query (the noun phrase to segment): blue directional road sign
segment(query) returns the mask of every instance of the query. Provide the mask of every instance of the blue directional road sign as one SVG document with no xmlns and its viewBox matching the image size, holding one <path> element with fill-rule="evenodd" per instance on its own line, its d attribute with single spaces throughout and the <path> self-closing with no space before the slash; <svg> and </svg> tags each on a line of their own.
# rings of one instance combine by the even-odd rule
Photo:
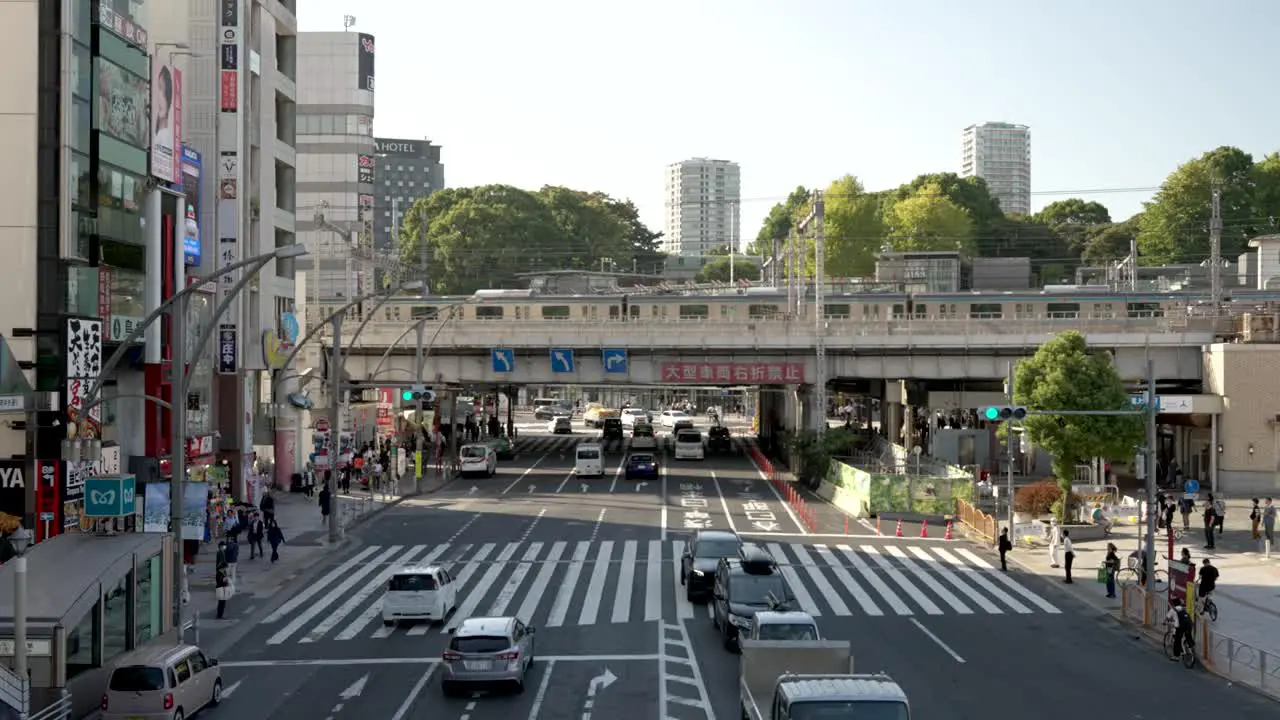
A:
<svg viewBox="0 0 1280 720">
<path fill-rule="evenodd" d="M 1193 479 L 1190 479 L 1185 482 L 1184 488 L 1184 492 L 1188 494 L 1194 494 L 1198 492 L 1200 485 L 1198 481 Z"/>
<path fill-rule="evenodd" d="M 628 371 L 628 358 L 626 349 L 603 349 L 602 356 L 605 372 L 608 374 L 626 374 Z"/>
<path fill-rule="evenodd" d="M 493 348 L 491 351 L 492 371 L 496 373 L 511 373 L 514 369 L 514 353 L 512 349 L 508 348 Z"/>
<path fill-rule="evenodd" d="M 550 350 L 550 359 L 551 369 L 553 373 L 575 373 L 574 354 L 572 349 L 562 348 L 554 348 Z"/>
</svg>

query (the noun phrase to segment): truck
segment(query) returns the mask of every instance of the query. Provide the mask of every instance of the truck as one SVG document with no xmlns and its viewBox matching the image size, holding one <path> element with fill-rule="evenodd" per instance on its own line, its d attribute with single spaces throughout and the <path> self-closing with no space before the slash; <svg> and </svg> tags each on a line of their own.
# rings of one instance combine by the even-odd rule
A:
<svg viewBox="0 0 1280 720">
<path fill-rule="evenodd" d="M 742 717 L 746 720 L 795 720 L 849 718 L 872 720 L 911 720 L 906 693 L 886 674 L 855 674 L 851 644 L 847 641 L 815 640 L 805 641 L 741 639 L 741 643 L 740 670 L 740 698 Z"/>
</svg>

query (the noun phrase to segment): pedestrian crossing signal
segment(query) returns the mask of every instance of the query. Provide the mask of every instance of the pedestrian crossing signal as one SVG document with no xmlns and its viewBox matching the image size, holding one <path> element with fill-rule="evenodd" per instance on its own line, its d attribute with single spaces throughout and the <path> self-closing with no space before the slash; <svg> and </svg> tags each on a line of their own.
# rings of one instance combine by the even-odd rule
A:
<svg viewBox="0 0 1280 720">
<path fill-rule="evenodd" d="M 401 396 L 402 402 L 415 403 L 419 402 L 428 403 L 432 402 L 436 399 L 436 395 L 434 391 L 433 391 L 420 386 L 403 390 Z"/>
<path fill-rule="evenodd" d="M 993 422 L 1003 422 L 1013 420 L 1022 420 L 1027 416 L 1027 411 L 1026 407 L 1020 406 L 992 406 L 984 408 L 983 416 L 986 421 Z"/>
</svg>

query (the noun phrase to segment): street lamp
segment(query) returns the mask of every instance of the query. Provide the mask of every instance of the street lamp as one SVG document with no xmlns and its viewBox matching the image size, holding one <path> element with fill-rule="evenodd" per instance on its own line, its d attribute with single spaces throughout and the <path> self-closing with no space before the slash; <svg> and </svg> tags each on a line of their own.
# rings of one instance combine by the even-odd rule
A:
<svg viewBox="0 0 1280 720">
<path fill-rule="evenodd" d="M 104 382 L 124 356 L 131 345 L 166 311 L 171 311 L 171 365 L 173 369 L 173 398 L 186 398 L 191 375 L 186 366 L 187 328 L 187 299 L 204 284 L 242 268 L 249 268 L 213 310 L 213 320 L 197 339 L 192 357 L 198 360 L 218 325 L 218 321 L 237 297 L 269 262 L 280 259 L 295 258 L 309 253 L 305 245 L 294 243 L 230 264 L 209 275 L 200 277 L 162 303 L 129 332 L 105 363 L 90 389 L 80 410 L 85 419 L 89 417 L 91 409 L 105 401 L 100 392 Z M 173 540 L 173 624 L 179 645 L 183 642 L 182 604 L 187 596 L 187 582 L 183 559 L 182 512 L 186 473 L 186 411 L 180 406 L 171 413 L 171 435 L 170 530 Z M 78 429 L 73 423 L 68 425 L 69 437 L 63 444 L 64 457 L 70 462 L 92 461 L 100 457 L 101 441 L 95 438 L 80 438 L 86 431 L 89 423 L 83 422 Z"/>
<path fill-rule="evenodd" d="M 14 556 L 13 560 L 15 569 L 13 626 L 14 624 L 14 671 L 25 688 L 29 680 L 27 636 L 27 613 L 26 609 L 27 589 L 27 559 L 25 555 L 32 542 L 32 533 L 24 527 L 20 526 L 8 537 Z"/>
</svg>

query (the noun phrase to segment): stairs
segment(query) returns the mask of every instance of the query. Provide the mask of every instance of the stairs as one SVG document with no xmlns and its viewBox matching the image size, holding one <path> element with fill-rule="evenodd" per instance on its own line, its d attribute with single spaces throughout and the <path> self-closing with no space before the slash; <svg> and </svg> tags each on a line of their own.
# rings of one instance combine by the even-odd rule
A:
<svg viewBox="0 0 1280 720">
<path fill-rule="evenodd" d="M 27 682 L 7 667 L 0 666 L 0 709 L 0 718 L 11 716 L 16 717 L 25 717 L 29 710 L 29 695 Z"/>
</svg>

